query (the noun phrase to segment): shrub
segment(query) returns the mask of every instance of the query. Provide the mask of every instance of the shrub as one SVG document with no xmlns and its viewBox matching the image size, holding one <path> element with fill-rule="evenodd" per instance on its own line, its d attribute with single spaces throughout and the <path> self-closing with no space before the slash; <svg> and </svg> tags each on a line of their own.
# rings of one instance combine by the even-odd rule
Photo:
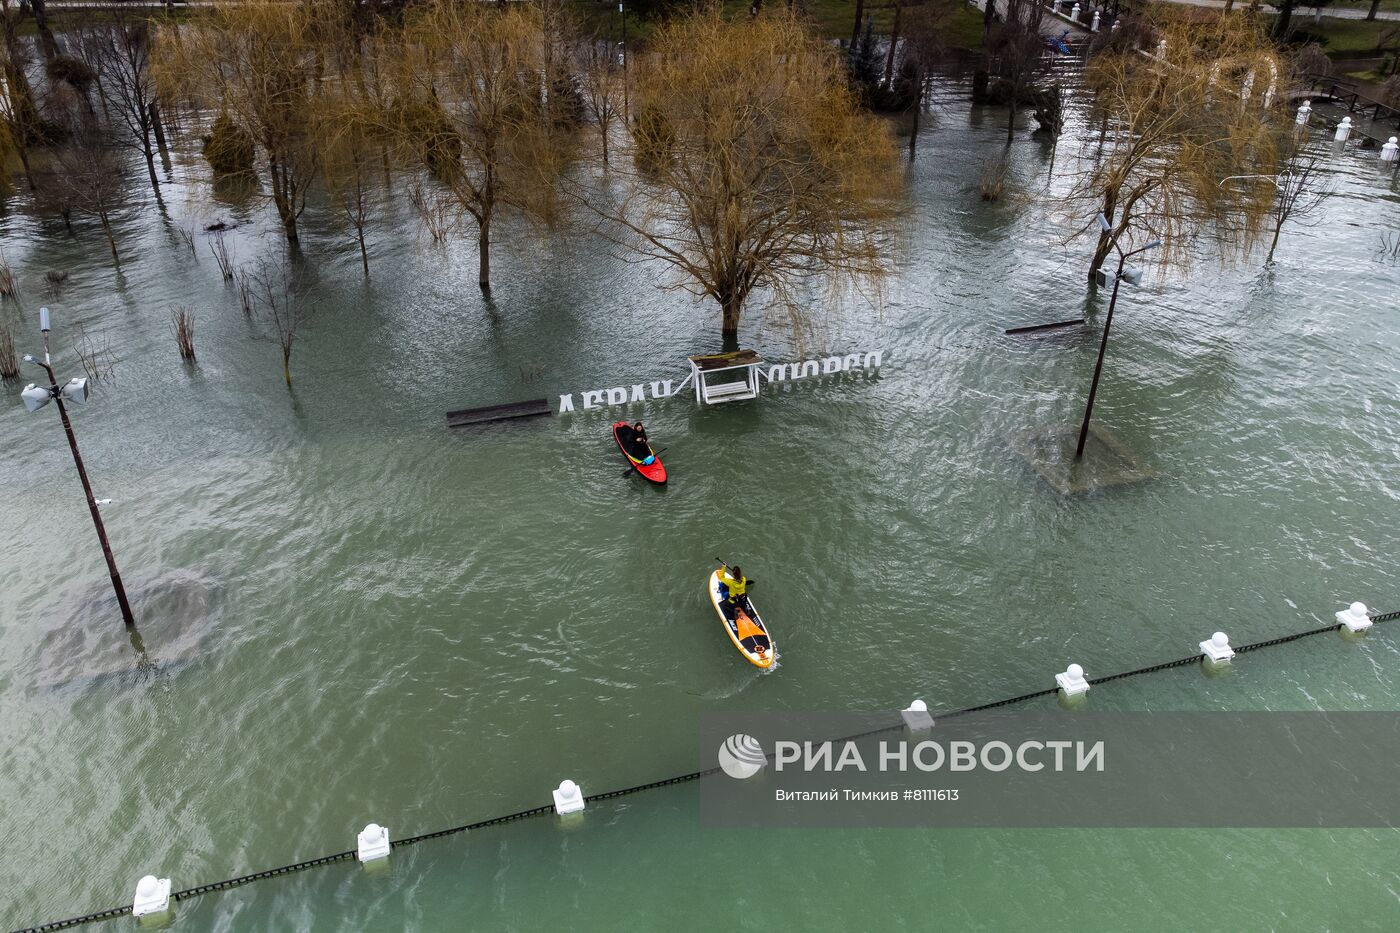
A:
<svg viewBox="0 0 1400 933">
<path fill-rule="evenodd" d="M 216 174 L 236 174 L 252 172 L 256 153 L 254 140 L 248 132 L 236 124 L 228 114 L 219 114 L 212 125 L 210 134 L 204 138 L 202 152 Z"/>
</svg>

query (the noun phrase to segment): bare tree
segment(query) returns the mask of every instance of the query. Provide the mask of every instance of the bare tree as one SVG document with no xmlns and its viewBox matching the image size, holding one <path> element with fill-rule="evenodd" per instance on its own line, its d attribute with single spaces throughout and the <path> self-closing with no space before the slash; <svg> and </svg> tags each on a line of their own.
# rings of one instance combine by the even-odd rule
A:
<svg viewBox="0 0 1400 933">
<path fill-rule="evenodd" d="M 637 121 L 633 128 L 633 168 L 626 173 L 630 189 L 621 204 L 594 202 L 588 204 L 604 221 L 599 231 L 639 254 L 668 263 L 681 273 L 681 288 L 713 299 L 722 310 L 722 335 L 735 340 L 744 306 L 755 290 L 766 289 L 782 297 L 801 281 L 880 277 L 887 269 L 886 235 L 896 217 L 900 177 L 893 143 L 886 125 L 861 109 L 833 48 L 813 34 L 789 11 L 777 8 L 746 21 L 733 21 L 711 9 L 694 11 L 662 25 L 654 35 L 650 54 L 638 70 Z"/>
<path fill-rule="evenodd" d="M 1042 31 L 1045 7 L 1037 0 L 1006 0 L 1006 17 L 992 33 L 988 48 L 993 73 L 999 78 L 1002 90 L 1008 99 L 1007 143 L 1013 140 L 1015 117 L 1028 91 L 1033 90 L 1036 79 L 1043 70 L 1045 61 L 1045 46 Z"/>
<path fill-rule="evenodd" d="M 926 2 L 910 8 L 907 21 L 900 81 L 907 83 L 907 87 L 897 87 L 897 97 L 911 99 L 908 154 L 910 161 L 914 159 L 927 88 L 932 71 L 947 53 L 943 38 L 954 8 L 935 2 Z"/>
<path fill-rule="evenodd" d="M 48 21 L 46 0 L 28 0 L 28 4 L 34 16 L 36 28 L 39 39 L 39 45 L 44 55 L 46 61 L 52 61 L 59 56 L 59 49 Z"/>
<path fill-rule="evenodd" d="M 36 186 L 30 162 L 30 148 L 43 140 L 43 124 L 27 74 L 28 53 L 19 34 L 19 23 L 23 10 L 11 0 L 0 0 L 0 28 L 3 32 L 3 42 L 0 46 L 0 78 L 0 120 L 4 125 L 4 146 L 7 151 L 12 149 L 20 159 L 30 188 L 34 190 Z"/>
<path fill-rule="evenodd" d="M 367 279 L 370 275 L 366 238 L 366 229 L 373 213 L 373 203 L 371 195 L 371 157 L 367 137 L 353 119 L 341 124 L 336 132 L 326 138 L 320 161 L 327 190 L 343 216 L 354 230 L 362 262 L 363 274 Z"/>
<path fill-rule="evenodd" d="M 1268 216 L 1268 225 L 1273 231 L 1265 263 L 1271 263 L 1284 226 L 1289 223 L 1306 224 L 1316 221 L 1316 214 L 1325 200 L 1332 192 L 1329 175 L 1321 159 L 1315 154 L 1298 152 L 1293 154 L 1285 160 L 1283 169 L 1277 177 L 1266 179 L 1273 184 L 1275 192 Z"/>
<path fill-rule="evenodd" d="M 87 215 L 97 219 L 107 240 L 115 266 L 120 270 L 121 260 L 112 223 L 113 214 L 123 205 L 126 172 L 125 161 L 92 121 L 83 119 L 71 120 L 67 141 L 56 150 L 54 165 L 55 195 L 65 210 Z"/>
<path fill-rule="evenodd" d="M 368 278 L 370 274 L 365 233 L 373 211 L 372 190 L 373 163 L 378 142 L 376 134 L 377 122 L 366 118 L 365 104 L 350 85 L 342 83 L 335 89 L 323 88 L 318 97 L 316 128 L 320 152 L 318 159 L 327 191 L 345 219 L 354 230 L 361 257 L 364 276 Z"/>
<path fill-rule="evenodd" d="M 209 116 L 231 115 L 235 124 L 253 135 L 264 156 L 272 197 L 289 244 L 299 240 L 298 221 L 305 207 L 307 190 L 317 172 L 317 148 L 310 127 L 313 114 L 312 83 L 324 61 L 315 42 L 312 16 L 323 6 L 284 3 L 279 0 L 245 0 L 219 3 L 196 11 L 189 25 L 168 31 L 155 50 L 155 75 L 164 95 L 205 102 Z"/>
<path fill-rule="evenodd" d="M 256 261 L 251 269 L 242 272 L 258 317 L 270 323 L 281 352 L 284 379 L 288 388 L 292 387 L 291 359 L 295 343 L 302 328 L 313 313 L 313 306 L 303 299 L 289 262 L 285 260 L 274 260 L 264 257 Z"/>
<path fill-rule="evenodd" d="M 151 185 L 159 196 L 160 188 L 155 169 L 155 149 L 161 126 L 155 81 L 149 68 L 153 30 L 149 20 L 131 16 L 119 6 L 105 12 L 103 22 L 80 29 L 78 43 L 82 56 L 97 75 L 104 97 L 112 101 L 126 142 L 141 152 L 145 160 Z"/>
<path fill-rule="evenodd" d="M 604 165 L 609 164 L 609 143 L 613 125 L 620 115 L 619 102 L 622 78 L 621 69 L 608 48 L 595 36 L 580 42 L 575 54 L 577 68 L 582 77 L 583 102 L 588 115 L 598 130 L 602 147 L 602 157 Z"/>
<path fill-rule="evenodd" d="M 542 216 L 551 211 L 555 180 L 569 156 L 567 132 L 561 132 L 544 103 L 542 80 L 550 71 L 545 61 L 546 27 L 538 9 L 520 4 L 493 5 L 449 0 L 430 0 L 410 11 L 396 73 L 397 127 L 401 139 L 423 160 L 438 183 L 448 190 L 478 227 L 479 287 L 489 292 L 491 227 L 501 206 L 511 206 Z"/>
<path fill-rule="evenodd" d="M 1089 271 L 1091 278 L 1123 237 L 1163 240 L 1159 262 L 1188 263 L 1191 243 L 1198 234 L 1210 229 L 1221 256 L 1244 252 L 1260 234 L 1273 197 L 1259 185 L 1241 189 L 1220 184 L 1230 176 L 1277 173 L 1279 136 L 1275 120 L 1283 97 L 1277 86 L 1283 72 L 1275 49 L 1254 20 L 1238 16 L 1192 16 L 1160 10 L 1153 13 L 1159 44 L 1149 54 L 1130 46 L 1109 45 L 1090 62 L 1086 75 L 1104 119 L 1102 151 L 1081 159 L 1070 197 L 1091 229 L 1098 230 L 1092 219 L 1099 212 L 1111 222 L 1108 229 L 1099 232 Z"/>
</svg>

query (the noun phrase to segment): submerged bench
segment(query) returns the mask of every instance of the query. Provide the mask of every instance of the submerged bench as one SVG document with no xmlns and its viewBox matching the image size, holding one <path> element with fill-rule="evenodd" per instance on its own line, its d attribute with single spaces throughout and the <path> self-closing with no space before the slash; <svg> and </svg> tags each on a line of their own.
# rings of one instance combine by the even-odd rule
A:
<svg viewBox="0 0 1400 933">
<path fill-rule="evenodd" d="M 526 401 L 451 411 L 446 413 L 447 427 L 459 427 L 496 421 L 552 414 L 552 409 L 547 398 L 540 398 Z"/>
</svg>

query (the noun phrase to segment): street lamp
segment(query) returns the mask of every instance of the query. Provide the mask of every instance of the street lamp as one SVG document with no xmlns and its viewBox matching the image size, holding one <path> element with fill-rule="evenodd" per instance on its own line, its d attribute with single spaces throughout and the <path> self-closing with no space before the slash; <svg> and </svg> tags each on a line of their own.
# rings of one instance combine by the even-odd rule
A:
<svg viewBox="0 0 1400 933">
<path fill-rule="evenodd" d="M 617 7 L 622 19 L 622 34 L 621 53 L 624 83 L 624 125 L 630 125 L 628 76 L 627 33 L 627 21 L 626 12 L 623 0 L 619 0 Z"/>
<path fill-rule="evenodd" d="M 1078 437 L 1075 459 L 1082 458 L 1086 442 L 1090 420 L 1099 383 L 1120 282 L 1125 278 L 1134 284 L 1141 283 L 1141 270 L 1129 270 L 1125 275 L 1125 264 L 1127 259 L 1135 255 L 1161 246 L 1161 241 L 1155 239 L 1144 246 L 1124 254 L 1115 239 L 1112 245 L 1121 257 L 1114 278 L 1113 289 L 1107 314 L 1085 412 Z M 1101 212 L 1098 216 L 1098 223 L 1105 234 L 1111 230 L 1111 224 Z"/>
<path fill-rule="evenodd" d="M 85 404 L 89 393 L 86 379 L 74 378 L 60 388 L 51 364 L 49 351 L 50 313 L 48 308 L 40 308 L 40 325 L 43 335 L 44 357 L 41 362 L 32 355 L 24 355 L 24 362 L 43 367 L 48 377 L 49 387 L 28 384 L 20 394 L 28 412 L 34 412 L 52 402 L 56 403 L 78 474 L 81 482 L 126 627 L 134 632 L 135 620 L 115 562 L 100 514 L 99 507 L 92 490 L 65 405 L 65 401 L 79 405 Z"/>
</svg>

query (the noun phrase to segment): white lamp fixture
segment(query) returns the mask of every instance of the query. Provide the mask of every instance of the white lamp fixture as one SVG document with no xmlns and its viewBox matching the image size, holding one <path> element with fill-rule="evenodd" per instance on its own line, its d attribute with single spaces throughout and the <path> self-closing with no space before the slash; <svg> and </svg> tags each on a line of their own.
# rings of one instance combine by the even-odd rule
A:
<svg viewBox="0 0 1400 933">
<path fill-rule="evenodd" d="M 21 392 L 22 401 L 28 412 L 34 412 L 46 406 L 54 398 L 50 390 L 30 383 Z"/>
</svg>

